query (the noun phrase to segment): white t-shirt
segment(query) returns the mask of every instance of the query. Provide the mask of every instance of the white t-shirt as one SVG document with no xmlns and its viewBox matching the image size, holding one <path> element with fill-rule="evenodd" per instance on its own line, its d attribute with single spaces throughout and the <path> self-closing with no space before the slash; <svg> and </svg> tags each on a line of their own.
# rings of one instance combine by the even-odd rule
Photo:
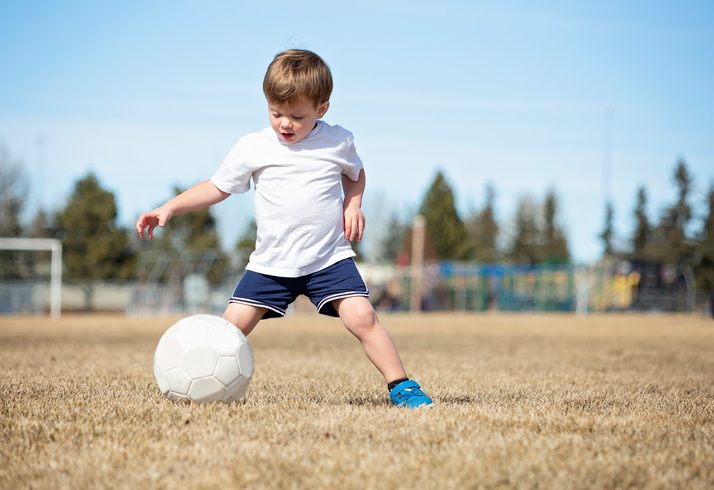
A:
<svg viewBox="0 0 714 490">
<path fill-rule="evenodd" d="M 299 277 L 321 270 L 341 260 L 355 255 L 343 232 L 343 202 L 341 178 L 343 174 L 356 181 L 363 166 L 355 148 L 352 133 L 339 126 L 332 126 L 319 120 L 311 133 L 301 141 L 290 145 L 284 144 L 271 127 L 242 137 L 225 158 L 211 180 L 216 187 L 224 192 L 235 194 L 249 191 L 251 177 L 255 192 L 254 199 L 257 230 L 256 249 L 251 255 L 246 269 L 264 274 L 285 277 Z"/>
</svg>

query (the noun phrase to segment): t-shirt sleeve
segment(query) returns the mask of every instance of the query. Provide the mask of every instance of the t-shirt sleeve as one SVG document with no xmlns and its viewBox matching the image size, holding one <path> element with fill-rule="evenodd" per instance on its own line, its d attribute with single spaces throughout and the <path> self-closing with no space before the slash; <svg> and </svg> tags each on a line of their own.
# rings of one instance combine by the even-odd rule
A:
<svg viewBox="0 0 714 490">
<path fill-rule="evenodd" d="M 243 154 L 241 140 L 229 151 L 217 170 L 211 178 L 212 183 L 220 190 L 231 194 L 238 194 L 246 192 L 250 189 L 250 179 L 252 175 L 252 171 Z"/>
<path fill-rule="evenodd" d="M 359 177 L 360 172 L 363 168 L 363 164 L 355 148 L 353 136 L 349 134 L 344 143 L 341 153 L 341 160 L 342 174 L 346 175 L 353 181 L 357 181 Z"/>
</svg>

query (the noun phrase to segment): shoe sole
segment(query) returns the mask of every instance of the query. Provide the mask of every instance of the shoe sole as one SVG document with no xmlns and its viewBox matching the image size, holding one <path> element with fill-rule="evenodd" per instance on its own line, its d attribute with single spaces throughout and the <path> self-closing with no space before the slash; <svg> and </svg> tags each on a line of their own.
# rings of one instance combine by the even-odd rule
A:
<svg viewBox="0 0 714 490">
<path fill-rule="evenodd" d="M 434 404 L 433 402 L 430 404 L 423 404 L 415 407 L 411 407 L 404 405 L 392 405 L 398 408 L 404 408 L 410 410 L 429 409 L 433 408 Z"/>
</svg>

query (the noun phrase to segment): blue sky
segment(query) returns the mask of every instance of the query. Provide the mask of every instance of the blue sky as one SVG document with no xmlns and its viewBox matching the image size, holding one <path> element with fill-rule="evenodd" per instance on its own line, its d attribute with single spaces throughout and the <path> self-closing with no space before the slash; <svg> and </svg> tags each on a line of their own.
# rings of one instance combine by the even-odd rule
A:
<svg viewBox="0 0 714 490">
<path fill-rule="evenodd" d="M 509 224 L 519 199 L 527 194 L 539 202 L 551 187 L 560 197 L 560 218 L 578 262 L 598 258 L 605 197 L 610 195 L 615 205 L 617 230 L 623 241 L 631 229 L 636 190 L 642 184 L 648 189 L 651 220 L 675 198 L 671 175 L 677 159 L 683 156 L 696 180 L 692 203 L 700 207 L 714 171 L 714 4 L 710 2 L 485 2 L 300 2 L 300 9 L 287 2 L 16 2 L 0 0 L 0 143 L 24 166 L 32 183 L 28 214 L 39 206 L 50 209 L 62 206 L 76 180 L 91 170 L 116 195 L 123 225 L 168 198 L 174 185 L 186 186 L 209 177 L 239 136 L 268 125 L 261 85 L 264 70 L 274 54 L 291 46 L 311 49 L 322 55 L 331 67 L 336 84 L 326 121 L 351 129 L 367 170 L 367 248 L 384 233 L 385 218 L 393 210 L 405 218 L 415 211 L 438 167 L 453 185 L 463 217 L 482 205 L 486 183 L 494 184 L 499 222 Z M 234 196 L 215 208 L 226 246 L 230 248 L 251 217 L 252 195 Z"/>
</svg>

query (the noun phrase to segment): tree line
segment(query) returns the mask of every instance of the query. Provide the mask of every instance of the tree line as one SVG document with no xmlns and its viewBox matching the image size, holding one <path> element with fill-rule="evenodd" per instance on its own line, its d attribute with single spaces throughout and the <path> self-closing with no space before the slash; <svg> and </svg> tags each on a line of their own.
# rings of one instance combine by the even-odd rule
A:
<svg viewBox="0 0 714 490">
<path fill-rule="evenodd" d="M 455 205 L 454 193 L 443 172 L 438 171 L 421 204 L 418 212 L 425 217 L 427 232 L 426 257 L 433 260 L 477 261 L 483 263 L 505 263 L 525 265 L 546 264 L 569 264 L 571 260 L 567 238 L 558 216 L 559 201 L 555 190 L 548 190 L 542 202 L 536 202 L 531 196 L 521 196 L 513 217 L 505 224 L 496 222 L 494 204 L 495 189 L 490 185 L 486 187 L 484 205 L 462 219 Z M 702 206 L 692 206 L 694 179 L 682 158 L 676 163 L 672 172 L 672 182 L 676 191 L 676 200 L 663 208 L 657 220 L 649 219 L 647 190 L 643 185 L 638 188 L 632 213 L 634 229 L 621 234 L 615 228 L 615 209 L 611 202 L 606 203 L 604 225 L 598 236 L 602 244 L 602 258 L 608 261 L 627 261 L 653 265 L 662 264 L 691 267 L 694 273 L 699 291 L 710 291 L 714 295 L 714 182 L 710 183 Z M 393 214 L 387 227 L 388 231 L 379 248 L 382 260 L 408 262 L 411 231 L 410 225 Z M 704 208 L 704 212 L 698 215 L 694 210 Z"/>
<path fill-rule="evenodd" d="M 426 230 L 425 259 L 429 261 L 451 260 L 460 261 L 476 261 L 489 264 L 503 262 L 532 265 L 544 263 L 559 264 L 569 263 L 571 259 L 568 242 L 558 215 L 558 197 L 554 190 L 548 190 L 542 203 L 538 203 L 531 197 L 526 195 L 519 199 L 517 210 L 510 227 L 497 222 L 495 206 L 495 188 L 489 184 L 485 190 L 485 200 L 482 208 L 462 218 L 457 210 L 454 193 L 443 171 L 438 170 L 417 211 L 425 218 Z M 411 245 L 411 229 L 409 221 L 403 222 L 393 213 L 387 226 L 388 233 L 381 241 L 379 248 L 379 259 L 383 261 L 408 262 Z"/>
<path fill-rule="evenodd" d="M 29 224 L 22 225 L 21 217 L 28 193 L 29 185 L 20 162 L 13 160 L 5 148 L 0 147 L 0 237 L 59 238 L 63 244 L 63 279 L 79 284 L 84 291 L 86 309 L 91 309 L 95 284 L 99 281 L 114 280 L 141 280 L 150 270 L 145 267 L 147 261 L 156 262 L 149 257 L 189 256 L 211 250 L 216 254 L 207 273 L 212 280 L 217 281 L 227 263 L 227 257 L 220 249 L 215 218 L 208 209 L 177 217 L 150 245 L 139 240 L 134 230 L 123 227 L 118 222 L 118 212 L 114 193 L 102 187 L 98 178 L 91 172 L 76 181 L 66 202 L 62 208 L 50 213 L 40 209 Z M 48 257 L 16 251 L 0 252 L 0 279 L 25 279 L 48 273 Z M 159 280 L 170 280 L 171 271 L 163 271 Z M 180 193 L 182 189 L 174 188 L 174 194 Z"/>
<path fill-rule="evenodd" d="M 65 279 L 82 284 L 89 305 L 95 281 L 138 279 L 146 276 L 148 257 L 165 256 L 189 256 L 210 250 L 213 254 L 207 273 L 212 281 L 218 281 L 227 266 L 244 267 L 255 240 L 255 222 L 251 223 L 239 238 L 230 255 L 220 249 L 216 220 L 209 209 L 177 217 L 151 245 L 139 241 L 133 229 L 125 229 L 117 221 L 117 208 L 114 194 L 102 186 L 96 175 L 90 173 L 77 180 L 64 206 L 52 212 L 40 210 L 30 223 L 23 224 L 21 218 L 29 187 L 21 163 L 12 159 L 5 148 L 0 147 L 0 237 L 49 237 L 62 239 Z M 485 188 L 482 206 L 462 217 L 457 209 L 454 192 L 444 172 L 438 170 L 418 207 L 418 213 L 424 216 L 427 230 L 425 258 L 432 261 L 449 260 L 520 264 L 569 264 L 572 260 L 566 233 L 559 217 L 559 199 L 555 190 L 549 188 L 541 202 L 528 195 L 520 197 L 514 214 L 508 222 L 499 224 L 495 207 L 496 189 L 490 185 Z M 706 213 L 696 217 L 692 203 L 693 178 L 682 159 L 675 164 L 672 178 L 677 191 L 676 200 L 664 208 L 657 220 L 650 221 L 647 208 L 648 194 L 643 185 L 637 191 L 633 213 L 635 228 L 627 233 L 619 235 L 614 228 L 615 209 L 611 203 L 606 204 L 605 222 L 599 235 L 603 248 L 603 258 L 655 263 L 678 264 L 686 263 L 693 268 L 700 288 L 714 291 L 714 183 L 710 184 L 706 199 Z M 383 262 L 408 264 L 411 239 L 410 219 L 405 220 L 392 213 L 386 228 L 386 234 L 377 245 L 376 259 Z M 21 279 L 35 276 L 43 261 L 30 254 L 3 252 L 0 256 L 1 277 Z"/>
</svg>

